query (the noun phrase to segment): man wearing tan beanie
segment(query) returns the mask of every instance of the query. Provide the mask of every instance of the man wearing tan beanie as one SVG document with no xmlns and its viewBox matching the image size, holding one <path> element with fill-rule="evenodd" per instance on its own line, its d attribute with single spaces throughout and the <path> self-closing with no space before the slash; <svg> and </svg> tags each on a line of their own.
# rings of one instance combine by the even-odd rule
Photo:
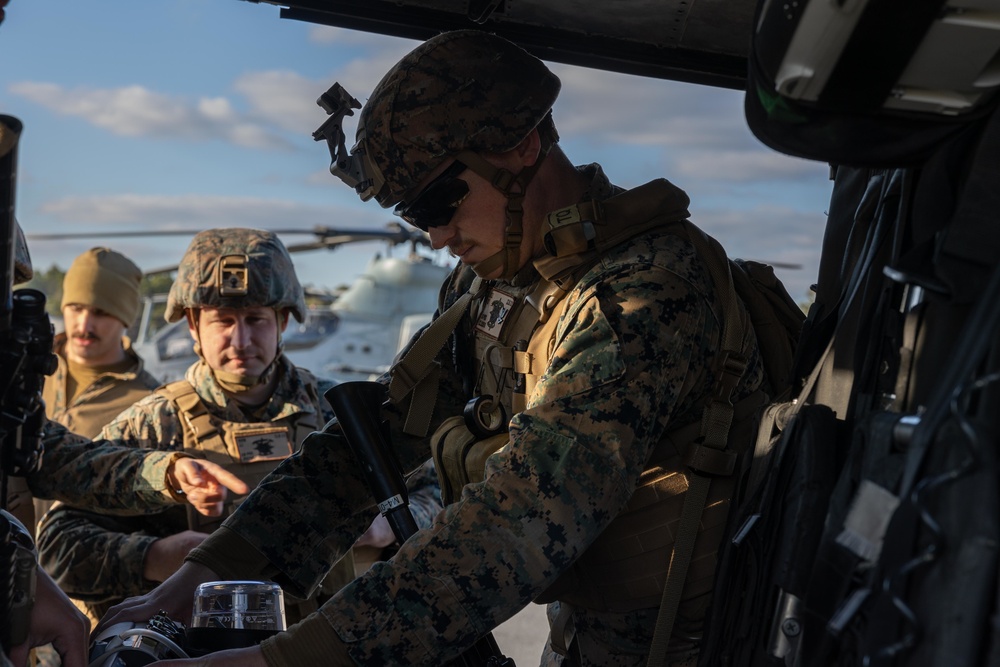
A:
<svg viewBox="0 0 1000 667">
<path fill-rule="evenodd" d="M 90 249 L 76 258 L 64 277 L 61 309 L 66 330 L 55 339 L 54 349 L 58 362 L 57 371 L 46 378 L 43 391 L 47 417 L 90 439 L 95 438 L 104 426 L 133 404 L 152 392 L 160 383 L 143 368 L 143 362 L 132 348 L 126 330 L 139 314 L 141 270 L 127 257 L 111 249 L 98 247 Z M 54 650 L 42 648 L 36 652 L 37 665 L 57 664 Z M 53 505 L 52 501 L 35 499 L 34 506 L 36 523 Z M 77 602 L 78 607 L 86 613 L 86 605 Z"/>
<path fill-rule="evenodd" d="M 58 370 L 46 379 L 43 395 L 48 417 L 85 437 L 94 438 L 104 426 L 125 409 L 145 396 L 158 386 L 157 380 L 142 368 L 143 362 L 132 349 L 126 330 L 139 314 L 141 270 L 125 256 L 109 248 L 92 248 L 76 258 L 64 278 L 61 307 L 66 331 L 57 337 L 54 350 L 58 357 Z"/>
</svg>

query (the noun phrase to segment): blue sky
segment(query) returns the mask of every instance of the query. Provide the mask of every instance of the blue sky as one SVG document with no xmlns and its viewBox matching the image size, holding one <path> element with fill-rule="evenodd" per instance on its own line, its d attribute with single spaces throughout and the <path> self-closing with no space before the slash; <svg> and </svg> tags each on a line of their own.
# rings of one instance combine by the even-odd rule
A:
<svg viewBox="0 0 1000 667">
<path fill-rule="evenodd" d="M 328 173 L 329 151 L 310 134 L 326 117 L 314 100 L 336 80 L 363 103 L 383 73 L 417 42 L 280 19 L 277 6 L 227 0 L 11 0 L 0 35 L 0 112 L 18 117 L 25 125 L 20 146 L 16 213 L 27 233 L 200 229 L 219 226 L 250 226 L 279 230 L 317 227 L 380 228 L 395 218 L 373 202 L 362 203 L 352 191 Z M 614 182 L 629 187 L 663 176 L 689 192 L 693 220 L 721 241 L 731 256 L 803 264 L 803 270 L 778 272 L 799 301 L 815 279 L 830 190 L 826 165 L 783 156 L 765 147 L 745 128 L 741 92 L 551 64 L 564 83 L 554 114 L 564 150 L 575 163 L 600 162 Z M 67 266 L 77 254 L 94 245 L 107 245 L 124 252 L 146 270 L 176 263 L 190 239 L 181 236 L 67 241 L 28 240 L 36 267 Z M 381 246 L 368 244 L 295 255 L 295 263 L 303 283 L 330 287 L 350 281 Z M 286 244 L 305 242 L 309 237 L 287 235 Z"/>
</svg>

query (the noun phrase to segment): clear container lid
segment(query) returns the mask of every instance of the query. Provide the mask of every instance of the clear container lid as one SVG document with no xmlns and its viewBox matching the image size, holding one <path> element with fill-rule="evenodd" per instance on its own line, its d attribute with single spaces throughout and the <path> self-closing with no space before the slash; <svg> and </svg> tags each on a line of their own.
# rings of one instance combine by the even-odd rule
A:
<svg viewBox="0 0 1000 667">
<path fill-rule="evenodd" d="M 192 628 L 220 628 L 281 631 L 286 630 L 283 595 L 280 586 L 272 582 L 252 581 L 215 581 L 201 584 L 195 589 L 192 622 Z"/>
</svg>

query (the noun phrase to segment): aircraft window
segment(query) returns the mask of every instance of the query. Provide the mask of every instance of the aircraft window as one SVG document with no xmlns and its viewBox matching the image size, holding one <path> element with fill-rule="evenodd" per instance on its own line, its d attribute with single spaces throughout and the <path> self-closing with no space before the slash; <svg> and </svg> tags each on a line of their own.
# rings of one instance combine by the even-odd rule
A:
<svg viewBox="0 0 1000 667">
<path fill-rule="evenodd" d="M 194 355 L 193 347 L 194 342 L 189 333 L 186 324 L 186 320 L 182 320 L 168 325 L 161 330 L 157 337 L 156 343 L 160 359 L 164 360 Z"/>
<path fill-rule="evenodd" d="M 283 336 L 283 340 L 286 351 L 314 346 L 336 331 L 339 325 L 339 319 L 334 312 L 326 310 L 311 310 L 307 312 L 305 323 L 299 323 L 292 319 Z"/>
</svg>

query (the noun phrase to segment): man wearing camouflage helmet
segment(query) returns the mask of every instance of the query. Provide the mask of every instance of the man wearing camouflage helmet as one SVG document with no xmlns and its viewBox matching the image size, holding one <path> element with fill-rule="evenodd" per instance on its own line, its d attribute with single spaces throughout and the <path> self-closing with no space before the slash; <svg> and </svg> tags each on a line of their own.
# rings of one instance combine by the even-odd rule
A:
<svg viewBox="0 0 1000 667">
<path fill-rule="evenodd" d="M 290 315 L 303 322 L 306 310 L 302 291 L 288 252 L 274 233 L 256 229 L 215 229 L 197 233 L 181 261 L 167 301 L 166 318 L 170 323 L 186 318 L 199 360 L 188 369 L 184 379 L 161 387 L 125 411 L 103 429 L 100 437 L 148 449 L 181 451 L 216 462 L 253 486 L 282 460 L 288 457 L 308 434 L 320 428 L 332 416 L 322 403 L 319 384 L 310 373 L 293 365 L 282 353 L 281 336 Z M 106 517 L 80 508 L 62 507 L 52 510 L 39 527 L 39 554 L 41 563 L 69 595 L 83 600 L 98 619 L 109 606 L 127 596 L 144 593 L 176 571 L 189 551 L 221 523 L 243 497 L 230 498 L 222 517 L 214 520 L 178 508 L 153 516 L 130 518 Z M 432 471 L 428 467 L 413 498 L 419 515 L 428 519 L 439 507 Z M 286 603 L 286 612 L 293 621 L 316 609 L 315 602 Z M 350 569 L 339 584 L 354 578 L 353 561 L 345 561 L 342 567 Z"/>
<path fill-rule="evenodd" d="M 575 168 L 559 147 L 551 110 L 561 84 L 541 61 L 500 37 L 477 31 L 457 31 L 433 37 L 403 58 L 379 83 L 359 116 L 356 145 L 348 155 L 338 123 L 358 104 L 335 85 L 319 102 L 333 117 L 316 134 L 331 140 L 332 173 L 429 234 L 435 247 L 450 249 L 462 261 L 443 290 L 439 314 L 385 376 L 390 400 L 383 408 L 396 454 L 406 470 L 435 455 L 447 506 L 431 527 L 412 536 L 389 562 L 344 587 L 315 616 L 254 648 L 210 656 L 197 665 L 441 665 L 533 600 L 550 602 L 551 633 L 541 664 L 621 666 L 694 663 L 731 486 L 712 482 L 686 577 L 662 592 L 691 467 L 724 469 L 727 457 L 713 457 L 701 443 L 718 441 L 718 410 L 762 401 L 768 385 L 743 305 L 717 292 L 709 264 L 728 264 L 723 251 L 687 221 L 687 195 L 662 178 L 628 191 L 612 185 L 597 164 Z M 114 609 L 104 623 L 139 617 L 161 607 L 183 617 L 190 613 L 192 586 L 214 578 L 273 577 L 289 590 L 309 591 L 364 518 L 356 513 L 372 500 L 335 427 L 313 435 L 218 532 L 192 552 L 182 569 L 155 592 Z M 739 360 L 723 351 L 723 313 L 735 310 L 740 321 Z M 675 605 L 677 618 L 661 623 L 674 629 L 652 648 L 660 609 Z M 739 409 L 722 430 L 747 421 Z"/>
</svg>

